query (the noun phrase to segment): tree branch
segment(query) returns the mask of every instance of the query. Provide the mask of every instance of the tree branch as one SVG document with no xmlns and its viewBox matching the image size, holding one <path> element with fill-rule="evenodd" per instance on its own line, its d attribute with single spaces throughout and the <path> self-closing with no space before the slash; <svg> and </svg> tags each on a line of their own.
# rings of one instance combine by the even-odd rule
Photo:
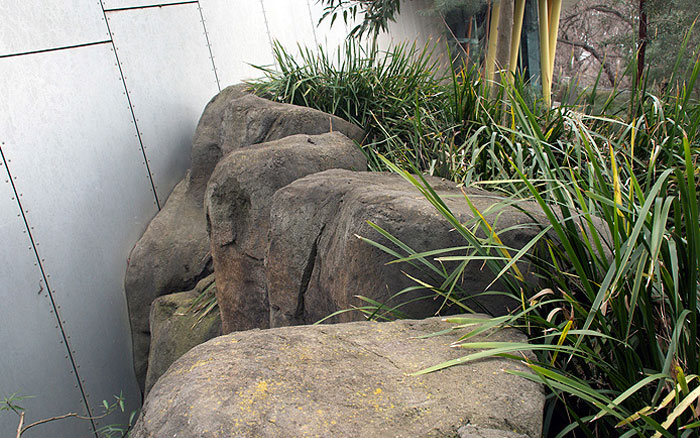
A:
<svg viewBox="0 0 700 438">
<path fill-rule="evenodd" d="M 16 437 L 16 438 L 20 438 L 23 431 L 23 428 L 25 413 L 21 411 L 19 423 L 17 428 Z"/>
<path fill-rule="evenodd" d="M 583 13 L 591 11 L 595 11 L 604 13 L 614 15 L 626 23 L 631 27 L 634 28 L 634 23 L 632 19 L 621 12 L 606 5 L 600 4 L 589 6 L 566 17 L 563 21 L 569 21 L 580 16 Z"/>
<path fill-rule="evenodd" d="M 617 16 L 621 20 L 627 23 L 630 27 L 634 27 L 634 22 L 630 17 L 623 14 L 619 11 L 608 6 L 604 5 L 593 5 L 586 9 L 588 10 L 592 10 L 613 15 Z"/>
<path fill-rule="evenodd" d="M 110 414 L 111 414 L 113 410 L 107 410 L 103 415 L 95 416 L 83 416 L 76 413 L 67 413 L 62 415 L 49 418 L 42 419 L 28 425 L 21 429 L 18 437 L 29 429 L 35 426 L 49 422 L 74 417 L 83 420 L 96 420 L 104 418 Z M 22 411 L 22 416 L 24 413 Z"/>
<path fill-rule="evenodd" d="M 58 420 L 72 417 L 76 417 L 80 418 L 77 413 L 68 413 L 59 416 L 48 418 L 42 419 L 28 425 L 22 429 L 21 430 L 21 434 L 22 434 L 32 427 L 49 422 Z M 20 436 L 19 434 L 18 437 Z"/>
<path fill-rule="evenodd" d="M 573 41 L 561 38 L 559 42 L 571 45 L 575 47 L 579 47 L 588 52 L 597 60 L 598 60 L 606 74 L 611 85 L 615 85 L 615 76 L 609 64 L 605 61 L 605 57 L 601 56 L 596 49 L 589 45 L 583 42 Z"/>
</svg>

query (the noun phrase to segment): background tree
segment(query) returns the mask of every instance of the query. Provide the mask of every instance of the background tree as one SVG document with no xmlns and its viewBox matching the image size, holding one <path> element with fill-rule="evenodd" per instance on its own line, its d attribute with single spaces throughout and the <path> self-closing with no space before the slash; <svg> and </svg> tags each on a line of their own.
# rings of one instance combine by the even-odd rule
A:
<svg viewBox="0 0 700 438">
<path fill-rule="evenodd" d="M 623 77 L 622 73 L 628 68 L 636 68 L 640 74 L 643 66 L 650 83 L 663 88 L 670 79 L 687 32 L 690 32 L 685 56 L 681 57 L 678 67 L 679 73 L 688 69 L 696 59 L 700 42 L 700 28 L 692 27 L 700 11 L 700 3 L 696 0 L 581 0 L 562 14 L 558 55 L 556 62 L 555 74 L 556 78 L 577 77 L 582 86 L 591 85 L 602 71 L 601 85 L 610 86 L 629 87 L 634 75 Z M 643 19 L 646 14 L 646 27 Z"/>
<path fill-rule="evenodd" d="M 645 0 L 646 13 L 648 18 L 648 37 L 646 53 L 646 65 L 650 79 L 663 86 L 667 85 L 667 81 L 671 80 L 671 74 L 684 42 L 684 37 L 689 31 L 686 55 L 679 59 L 678 72 L 684 72 L 691 68 L 699 54 L 700 40 L 700 27 L 694 25 L 700 13 L 700 2 L 696 0 Z"/>
<path fill-rule="evenodd" d="M 602 70 L 602 85 L 613 86 L 633 55 L 633 49 L 630 44 L 632 35 L 637 27 L 637 10 L 632 0 L 581 0 L 562 14 L 560 30 L 559 51 L 556 61 L 556 76 L 560 79 L 564 77 L 578 77 L 583 84 L 589 85 L 595 81 L 600 70 Z"/>
</svg>

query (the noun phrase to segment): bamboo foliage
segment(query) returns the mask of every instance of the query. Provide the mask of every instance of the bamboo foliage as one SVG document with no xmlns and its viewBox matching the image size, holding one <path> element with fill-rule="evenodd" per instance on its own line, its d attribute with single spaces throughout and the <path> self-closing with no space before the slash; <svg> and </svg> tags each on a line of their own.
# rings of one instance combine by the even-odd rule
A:
<svg viewBox="0 0 700 438">
<path fill-rule="evenodd" d="M 516 73 L 526 0 L 487 0 L 491 4 L 488 22 L 488 42 L 484 70 L 484 76 L 487 82 L 494 84 L 496 69 L 507 72 L 506 76 L 512 76 Z M 318 0 L 324 7 L 324 17 L 331 17 L 331 24 L 342 10 L 347 25 L 348 17 L 354 20 L 358 12 L 364 13 L 363 21 L 351 31 L 350 36 L 360 36 L 366 32 L 375 36 L 381 31 L 386 29 L 388 21 L 393 21 L 400 10 L 401 0 Z M 543 95 L 546 105 L 551 106 L 551 92 L 562 0 L 538 0 L 538 5 L 541 69 Z M 469 27 L 471 35 L 471 18 Z M 508 34 L 507 27 L 511 29 Z"/>
<path fill-rule="evenodd" d="M 538 4 L 539 22 L 540 52 L 542 84 L 543 97 L 547 105 L 551 105 L 551 79 L 550 66 L 549 33 L 549 15 L 548 0 L 539 0 Z"/>
<path fill-rule="evenodd" d="M 562 0 L 549 0 L 550 4 L 549 11 L 549 52 L 550 70 L 549 68 L 550 75 L 553 73 L 557 42 L 558 42 L 558 33 L 561 10 Z M 551 76 L 550 78 L 550 84 L 551 82 Z"/>
<path fill-rule="evenodd" d="M 554 64 L 558 39 L 558 34 L 562 0 L 539 0 L 538 6 L 540 46 L 542 85 L 542 90 L 544 99 L 547 105 L 551 105 L 551 99 Z"/>
<path fill-rule="evenodd" d="M 498 46 L 498 28 L 500 19 L 501 1 L 497 0 L 492 6 L 490 18 L 490 25 L 485 69 L 487 82 L 493 82 L 496 64 L 496 57 Z"/>
<path fill-rule="evenodd" d="M 523 24 L 526 0 L 516 0 L 514 10 L 511 44 L 510 55 L 509 70 L 510 74 L 515 74 L 519 54 L 519 50 Z"/>
<path fill-rule="evenodd" d="M 541 71 L 542 79 L 542 89 L 543 97 L 547 106 L 551 105 L 552 84 L 560 17 L 562 4 L 562 0 L 538 0 Z M 488 82 L 493 82 L 497 62 L 496 58 L 499 45 L 499 23 L 503 5 L 501 0 L 496 0 L 492 5 L 490 16 L 490 26 L 488 44 L 485 66 L 485 77 Z M 513 76 L 516 71 L 523 24 L 526 0 L 515 0 L 514 6 L 511 39 L 508 66 L 497 66 L 506 71 Z M 510 3 L 505 6 L 510 7 Z"/>
<path fill-rule="evenodd" d="M 547 106 L 551 106 L 552 84 L 560 17 L 562 4 L 562 0 L 538 0 L 540 52 L 543 97 Z M 513 17 L 509 64 L 506 68 L 510 75 L 514 75 L 516 71 L 526 0 L 515 0 Z M 486 63 L 486 77 L 489 81 L 493 80 L 493 73 L 495 69 L 495 59 L 498 43 L 498 33 L 496 29 L 501 11 L 501 2 L 497 1 L 493 7 L 491 17 L 491 30 L 489 34 L 489 43 Z M 499 66 L 505 69 L 506 66 Z"/>
</svg>

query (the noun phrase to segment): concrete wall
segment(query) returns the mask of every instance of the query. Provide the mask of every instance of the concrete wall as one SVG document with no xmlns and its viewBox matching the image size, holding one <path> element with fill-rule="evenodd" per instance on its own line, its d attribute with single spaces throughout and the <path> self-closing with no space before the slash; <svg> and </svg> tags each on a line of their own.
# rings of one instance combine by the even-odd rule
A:
<svg viewBox="0 0 700 438">
<path fill-rule="evenodd" d="M 71 411 L 84 415 L 100 415 L 102 400 L 123 392 L 129 411 L 140 406 L 140 393 L 133 377 L 129 326 L 122 282 L 129 251 L 189 166 L 189 152 L 195 125 L 207 101 L 223 87 L 260 74 L 248 64 L 272 64 L 271 40 L 277 39 L 285 45 L 335 46 L 346 36 L 343 24 L 315 26 L 323 11 L 313 0 L 0 0 L 0 219 L 0 355 L 0 400 L 14 393 L 36 396 L 20 403 L 27 411 L 26 423 Z M 105 424 L 125 422 L 127 415 L 114 415 L 99 421 L 66 420 L 34 428 L 26 437 L 88 437 Z M 431 29 L 430 19 L 416 13 L 422 2 L 415 0 L 405 4 L 400 21 L 384 39 L 414 37 L 424 42 Z M 0 412 L 0 436 L 14 436 L 18 418 L 12 412 Z"/>
</svg>

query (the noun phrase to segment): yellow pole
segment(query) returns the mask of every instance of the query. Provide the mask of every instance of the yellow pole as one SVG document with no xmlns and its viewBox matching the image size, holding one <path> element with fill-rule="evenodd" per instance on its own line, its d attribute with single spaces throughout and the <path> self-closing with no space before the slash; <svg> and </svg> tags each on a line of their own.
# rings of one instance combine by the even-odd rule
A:
<svg viewBox="0 0 700 438">
<path fill-rule="evenodd" d="M 551 76 L 549 71 L 550 67 L 549 54 L 550 54 L 549 45 L 549 39 L 548 0 L 539 0 L 538 5 L 539 25 L 540 47 L 542 90 L 545 102 L 548 106 L 551 105 Z"/>
<path fill-rule="evenodd" d="M 511 43 L 509 67 L 509 72 L 513 75 L 515 74 L 518 57 L 524 17 L 525 6 L 526 0 L 515 0 L 512 34 L 511 39 Z"/>
<path fill-rule="evenodd" d="M 494 81 L 495 65 L 498 43 L 498 26 L 500 18 L 500 9 L 501 7 L 500 0 L 496 0 L 493 5 L 490 20 L 490 26 L 488 46 L 486 60 L 486 78 L 488 82 Z"/>
<path fill-rule="evenodd" d="M 553 72 L 555 60 L 557 41 L 558 43 L 558 33 L 561 10 L 562 0 L 549 0 L 553 2 L 549 23 L 549 43 L 550 81 L 550 85 L 553 79 Z"/>
</svg>

